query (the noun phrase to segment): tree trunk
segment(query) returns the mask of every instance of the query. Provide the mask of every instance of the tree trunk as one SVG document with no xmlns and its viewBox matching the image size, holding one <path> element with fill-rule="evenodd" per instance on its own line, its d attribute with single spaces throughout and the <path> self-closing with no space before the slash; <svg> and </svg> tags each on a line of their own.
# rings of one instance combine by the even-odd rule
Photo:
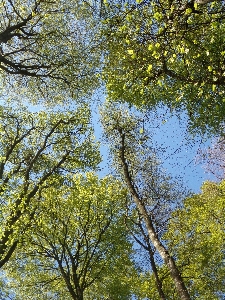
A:
<svg viewBox="0 0 225 300">
<path fill-rule="evenodd" d="M 121 136 L 120 160 L 122 164 L 125 180 L 129 190 L 140 213 L 144 218 L 149 237 L 152 243 L 164 261 L 168 268 L 175 285 L 177 292 L 179 295 L 181 300 L 191 300 L 190 296 L 184 283 L 180 273 L 178 269 L 172 256 L 170 255 L 165 247 L 160 241 L 158 237 L 152 222 L 151 218 L 148 213 L 146 209 L 145 204 L 139 196 L 132 182 L 125 156 L 125 134 L 120 132 Z"/>
<path fill-rule="evenodd" d="M 163 291 L 162 282 L 159 277 L 158 275 L 158 271 L 155 263 L 154 256 L 150 248 L 148 250 L 149 253 L 150 261 L 152 269 L 155 279 L 156 283 L 156 287 L 160 297 L 160 300 L 166 300 L 166 297 Z"/>
<path fill-rule="evenodd" d="M 69 292 L 73 300 L 83 300 L 83 293 L 79 287 L 76 287 L 76 291 L 75 293 L 74 289 L 71 284 L 70 279 L 70 278 L 66 272 L 65 272 L 61 262 L 58 258 L 57 260 L 59 267 L 60 271 L 65 282 L 67 286 Z"/>
</svg>

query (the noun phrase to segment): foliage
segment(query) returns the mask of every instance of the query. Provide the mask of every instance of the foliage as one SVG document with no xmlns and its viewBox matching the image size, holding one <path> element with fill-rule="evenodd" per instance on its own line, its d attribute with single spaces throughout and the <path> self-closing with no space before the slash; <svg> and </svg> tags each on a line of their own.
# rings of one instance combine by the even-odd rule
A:
<svg viewBox="0 0 225 300">
<path fill-rule="evenodd" d="M 41 111 L 34 113 L 22 106 L 0 106 L 0 191 L 1 195 L 0 222 L 0 265 L 1 269 L 0 288 L 0 298 L 29 299 L 125 300 L 130 299 L 221 299 L 224 295 L 224 207 L 225 181 L 218 184 L 208 182 L 203 185 L 202 194 L 190 196 L 181 204 L 186 191 L 164 172 L 158 159 L 159 149 L 153 148 L 151 136 L 142 114 L 131 113 L 127 106 L 119 107 L 118 102 L 127 102 L 129 107 L 134 106 L 139 109 L 153 109 L 161 104 L 174 112 L 186 111 L 190 119 L 190 130 L 221 134 L 224 128 L 225 104 L 224 88 L 225 82 L 224 46 L 225 28 L 225 1 L 195 0 L 148 0 L 102 1 L 76 0 L 42 1 L 0 0 L 1 15 L 0 28 L 0 60 L 1 94 L 2 100 L 36 101 L 52 103 L 67 102 L 66 110 Z M 96 170 L 100 159 L 98 144 L 94 141 L 89 108 L 85 103 L 70 111 L 69 101 L 90 96 L 99 85 L 100 78 L 106 86 L 109 101 L 102 110 L 102 123 L 115 170 L 114 177 L 99 178 L 93 173 L 83 173 L 89 170 Z M 220 140 L 207 152 L 209 169 L 217 172 L 219 162 L 223 174 L 224 141 Z M 136 252 L 134 240 L 147 251 L 150 267 L 140 268 L 143 264 L 142 257 Z"/>
<path fill-rule="evenodd" d="M 9 108 L 11 107 L 0 107 L 0 175 L 1 209 L 0 213 L 1 231 L 0 256 L 1 254 L 1 266 L 7 262 L 15 248 L 18 242 L 23 236 L 24 232 L 30 225 L 30 221 L 34 216 L 38 202 L 42 197 L 42 191 L 53 183 L 55 175 L 61 173 L 76 172 L 79 170 L 84 170 L 88 167 L 93 168 L 99 163 L 100 159 L 98 148 L 93 139 L 91 127 L 89 124 L 89 114 L 88 107 L 83 106 L 72 112 L 47 112 L 41 111 L 37 113 L 31 113 L 23 107 Z M 32 201 L 35 196 L 36 200 Z"/>
<path fill-rule="evenodd" d="M 193 128 L 199 129 L 203 132 L 209 130 L 220 132 L 220 123 L 224 121 L 225 109 L 224 87 L 225 83 L 225 70 L 224 59 L 225 51 L 224 44 L 225 30 L 224 21 L 225 7 L 223 1 L 190 1 L 184 0 L 180 1 L 170 0 L 164 1 L 124 1 L 119 5 L 115 2 L 107 3 L 106 8 L 107 13 L 103 25 L 103 33 L 106 50 L 103 78 L 106 83 L 109 98 L 115 101 L 125 101 L 140 108 L 152 108 L 161 103 L 168 106 L 171 110 L 187 110 Z"/>
<path fill-rule="evenodd" d="M 22 94 L 30 86 L 28 95 L 32 99 L 37 101 L 43 98 L 47 101 L 61 101 L 68 97 L 78 98 L 92 92 L 92 90 L 98 86 L 97 77 L 95 77 L 96 69 L 99 65 L 99 59 L 100 55 L 97 50 L 95 37 L 98 22 L 94 17 L 88 1 L 79 1 L 75 0 L 67 1 L 62 0 L 58 1 L 10 0 L 5 1 L 1 0 L 0 5 L 1 14 L 0 29 L 0 73 L 2 84 L 2 88 L 8 90 L 13 88 L 14 92 Z"/>
<path fill-rule="evenodd" d="M 171 250 L 176 257 L 181 269 L 182 275 L 187 283 L 192 295 L 192 299 L 222 299 L 225 292 L 224 271 L 224 250 L 225 196 L 225 181 L 218 184 L 210 182 L 204 183 L 202 187 L 202 193 L 194 196 L 185 200 L 183 208 L 174 212 L 173 217 L 170 222 L 169 229 L 165 236 L 167 239 Z"/>
<path fill-rule="evenodd" d="M 76 175 L 72 178 L 64 178 L 63 185 L 60 181 L 54 185 L 43 192 L 41 201 L 33 222 L 23 237 L 24 245 L 16 252 L 7 269 L 8 275 L 12 280 L 9 284 L 14 290 L 16 299 L 124 299 L 128 299 L 132 291 L 132 283 L 131 276 L 136 275 L 135 270 L 129 257 L 132 253 L 131 244 L 127 239 L 125 226 L 123 220 L 123 202 L 126 197 L 126 192 L 119 182 L 111 177 L 106 177 L 100 180 L 92 172 L 85 175 Z"/>
<path fill-rule="evenodd" d="M 202 193 L 198 194 L 186 199 L 182 208 L 178 209 L 173 213 L 169 223 L 168 231 L 163 235 L 167 242 L 170 250 L 176 259 L 178 266 L 191 294 L 191 299 L 204 299 L 215 300 L 224 298 L 224 221 L 225 182 L 217 184 L 210 182 L 204 183 L 202 187 Z M 154 282 L 154 276 L 153 272 L 147 270 L 141 277 L 140 299 L 145 298 L 159 300 L 160 298 Z M 169 275 L 168 267 L 161 265 L 158 269 L 158 273 L 163 285 L 163 290 L 167 299 L 176 300 L 180 299 L 176 291 L 173 287 L 173 283 Z"/>
</svg>

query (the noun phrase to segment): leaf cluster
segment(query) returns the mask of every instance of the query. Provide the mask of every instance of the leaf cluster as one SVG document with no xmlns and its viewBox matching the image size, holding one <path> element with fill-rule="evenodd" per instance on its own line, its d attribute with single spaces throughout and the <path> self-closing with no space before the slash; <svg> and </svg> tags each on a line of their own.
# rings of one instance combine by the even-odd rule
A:
<svg viewBox="0 0 225 300">
<path fill-rule="evenodd" d="M 212 1 L 208 4 L 199 4 L 193 1 L 140 1 L 136 4 L 127 2 L 119 9 L 111 5 L 110 10 L 117 10 L 117 15 L 111 16 L 104 22 L 103 33 L 106 41 L 105 46 L 107 50 L 104 64 L 103 79 L 106 83 L 109 98 L 115 101 L 125 101 L 139 108 L 152 108 L 161 103 L 168 106 L 173 111 L 185 109 L 188 113 L 193 128 L 205 132 L 210 130 L 220 132 L 220 123 L 224 121 L 224 75 L 225 71 L 224 66 L 224 19 L 225 9 L 223 1 Z"/>
</svg>

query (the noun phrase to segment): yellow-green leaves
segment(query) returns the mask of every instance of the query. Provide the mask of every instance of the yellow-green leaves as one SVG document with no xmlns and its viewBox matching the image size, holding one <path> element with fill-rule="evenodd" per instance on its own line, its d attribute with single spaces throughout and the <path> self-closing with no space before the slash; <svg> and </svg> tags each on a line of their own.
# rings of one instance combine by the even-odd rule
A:
<svg viewBox="0 0 225 300">
<path fill-rule="evenodd" d="M 169 242 L 171 249 L 175 247 L 175 250 L 177 258 L 183 266 L 182 273 L 187 282 L 191 279 L 190 290 L 193 295 L 198 294 L 199 299 L 220 299 L 218 293 L 224 293 L 223 281 L 224 265 L 223 266 L 224 254 L 224 234 L 225 212 L 225 181 L 218 184 L 210 182 L 204 183 L 202 187 L 202 193 L 189 198 L 184 201 L 184 208 L 176 211 L 171 219 L 168 232 L 166 236 Z M 184 267 L 187 263 L 188 268 Z M 214 278 L 213 283 L 211 278 Z"/>
<path fill-rule="evenodd" d="M 132 59 L 136 58 L 136 54 L 134 50 L 130 49 L 127 51 L 128 53 L 131 57 L 132 58 L 134 58 Z"/>
<path fill-rule="evenodd" d="M 151 44 L 148 46 L 148 50 L 151 51 L 154 49 L 154 45 L 152 44 Z"/>
<path fill-rule="evenodd" d="M 150 64 L 147 69 L 147 72 L 150 73 L 151 73 L 153 67 L 152 64 Z"/>
<path fill-rule="evenodd" d="M 0 107 L 0 122 L 5 130 L 0 132 L 0 145 L 2 157 L 0 179 L 0 189 L 2 202 L 1 213 L 1 236 L 2 242 L 0 246 L 0 267 L 5 264 L 10 257 L 8 254 L 11 246 L 20 241 L 29 223 L 32 222 L 34 212 L 36 208 L 38 199 L 41 197 L 40 191 L 49 185 L 51 186 L 61 172 L 66 175 L 71 172 L 80 171 L 84 171 L 87 167 L 95 169 L 100 160 L 100 155 L 98 149 L 98 144 L 93 141 L 92 129 L 89 124 L 90 112 L 87 106 L 79 107 L 71 112 L 65 112 L 55 110 L 55 112 L 42 111 L 34 113 L 29 112 L 24 106 L 14 106 L 12 107 Z"/>
<path fill-rule="evenodd" d="M 154 18 L 158 21 L 159 21 L 163 18 L 163 14 L 159 13 L 161 12 L 157 12 L 153 15 L 153 19 Z"/>
<path fill-rule="evenodd" d="M 212 66 L 208 66 L 208 69 L 211 73 L 213 70 Z"/>
<path fill-rule="evenodd" d="M 187 15 L 190 15 L 192 13 L 192 9 L 191 8 L 187 8 L 185 11 L 186 16 Z"/>
<path fill-rule="evenodd" d="M 104 72 L 108 95 L 114 101 L 125 101 L 138 107 L 148 106 L 150 108 L 160 103 L 179 109 L 183 107 L 191 117 L 190 130 L 204 132 L 208 131 L 213 132 L 221 130 L 220 122 L 224 122 L 224 114 L 225 106 L 219 93 L 224 91 L 223 77 L 225 72 L 223 54 L 224 50 L 220 43 L 225 35 L 225 25 L 217 20 L 225 20 L 221 1 L 212 7 L 195 3 L 192 8 L 186 3 L 178 7 L 166 0 L 163 6 L 157 1 L 152 1 L 143 2 L 134 9 L 129 5 L 117 11 L 117 16 L 114 21 L 114 27 L 108 29 L 114 36 L 105 35 L 107 42 L 107 56 L 104 68 Z M 146 73 L 150 74 L 154 69 L 154 75 L 145 80 Z M 181 89 L 184 95 L 180 101 L 176 101 L 180 96 Z M 165 83 L 161 87 L 157 80 L 161 80 Z M 221 109 L 215 109 L 218 102 Z M 154 66 L 150 71 L 150 64 Z M 124 86 L 128 87 L 124 93 Z"/>
<path fill-rule="evenodd" d="M 96 34 L 99 23 L 90 12 L 90 7 L 78 1 L 63 1 L 51 2 L 41 1 L 37 2 L 33 1 L 23 1 L 19 0 L 11 1 L 7 0 L 1 2 L 0 17 L 0 37 L 2 49 L 2 55 L 8 58 L 1 62 L 1 82 L 3 82 L 4 91 L 13 91 L 15 97 L 25 91 L 25 96 L 21 96 L 35 102 L 45 99 L 53 104 L 65 101 L 69 98 L 77 99 L 88 94 L 90 95 L 98 85 L 98 80 L 95 75 L 95 70 L 99 65 L 101 53 L 97 47 L 92 48 L 94 43 L 93 39 Z M 14 81 L 13 87 L 9 82 Z"/>
<path fill-rule="evenodd" d="M 25 247 L 20 248 L 14 260 L 8 267 L 8 276 L 12 276 L 14 280 L 12 287 L 19 298 L 21 292 L 26 290 L 26 296 L 40 295 L 38 299 L 44 299 L 50 295 L 56 293 L 60 298 L 65 299 L 81 294 L 88 299 L 113 297 L 117 300 L 123 292 L 126 300 L 130 294 L 133 286 L 126 284 L 130 276 L 138 276 L 129 256 L 132 252 L 131 243 L 127 240 L 123 214 L 123 203 L 126 199 L 126 191 L 119 181 L 109 176 L 101 179 L 92 172 L 84 174 L 78 174 L 71 177 L 59 176 L 57 181 L 43 191 L 41 201 L 36 212 L 36 218 L 24 236 Z M 25 265 L 22 271 L 19 265 Z M 67 287 L 70 282 L 70 288 Z"/>
</svg>

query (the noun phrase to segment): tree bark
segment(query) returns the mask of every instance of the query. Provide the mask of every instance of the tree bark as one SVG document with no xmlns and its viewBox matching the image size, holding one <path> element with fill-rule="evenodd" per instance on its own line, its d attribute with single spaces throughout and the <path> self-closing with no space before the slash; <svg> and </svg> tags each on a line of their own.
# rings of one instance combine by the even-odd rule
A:
<svg viewBox="0 0 225 300">
<path fill-rule="evenodd" d="M 159 294 L 160 300 L 166 300 L 166 297 L 163 291 L 162 282 L 159 277 L 158 275 L 158 271 L 155 263 L 154 256 L 150 248 L 149 248 L 148 252 L 149 252 L 150 261 L 152 269 L 155 279 L 156 283 L 156 287 Z"/>
<path fill-rule="evenodd" d="M 166 300 L 166 297 L 163 290 L 162 282 L 158 274 L 158 272 L 157 267 L 155 263 L 154 256 L 150 242 L 149 236 L 145 234 L 144 230 L 141 224 L 141 222 L 139 219 L 139 223 L 138 225 L 140 229 L 145 241 L 147 245 L 147 246 L 142 243 L 135 235 L 131 233 L 137 243 L 138 243 L 148 252 L 149 256 L 149 258 L 152 270 L 155 280 L 156 286 L 159 296 L 160 300 Z"/>
</svg>

